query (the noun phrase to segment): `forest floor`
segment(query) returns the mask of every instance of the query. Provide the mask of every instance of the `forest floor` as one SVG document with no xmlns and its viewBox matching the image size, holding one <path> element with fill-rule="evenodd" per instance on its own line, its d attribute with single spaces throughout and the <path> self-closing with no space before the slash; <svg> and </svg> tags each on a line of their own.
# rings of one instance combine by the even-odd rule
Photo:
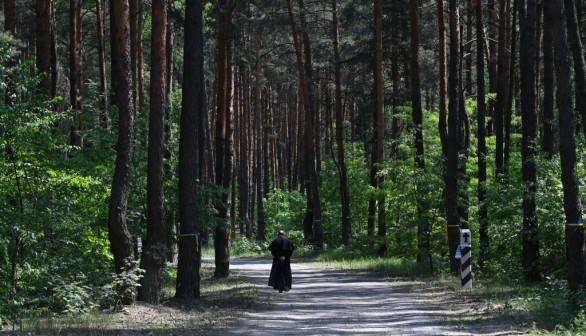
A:
<svg viewBox="0 0 586 336">
<path fill-rule="evenodd" d="M 126 307 L 122 312 L 99 314 L 100 318 L 93 317 L 85 322 L 79 317 L 72 317 L 69 321 L 60 319 L 54 324 L 22 329 L 15 332 L 3 330 L 8 335 L 237 335 L 468 335 L 519 335 L 531 332 L 531 321 L 524 316 L 516 316 L 509 311 L 500 309 L 473 294 L 445 286 L 440 287 L 417 280 L 401 278 L 386 278 L 371 272 L 340 270 L 309 261 L 292 262 L 293 284 L 291 291 L 280 294 L 267 285 L 271 264 L 269 259 L 234 258 L 231 262 L 231 275 L 229 279 L 218 280 L 208 277 L 204 282 L 211 291 L 202 292 L 202 297 L 198 302 L 169 300 L 158 306 L 141 303 Z M 208 272 L 213 269 L 213 260 L 206 260 L 203 266 Z"/>
</svg>

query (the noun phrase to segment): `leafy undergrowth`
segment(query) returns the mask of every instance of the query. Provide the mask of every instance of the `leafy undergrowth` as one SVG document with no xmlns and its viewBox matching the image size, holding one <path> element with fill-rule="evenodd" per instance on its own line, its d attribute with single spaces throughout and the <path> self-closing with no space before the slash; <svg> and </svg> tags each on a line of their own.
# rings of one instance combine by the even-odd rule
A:
<svg viewBox="0 0 586 336">
<path fill-rule="evenodd" d="M 163 293 L 166 298 L 161 305 L 153 305 L 140 302 L 130 306 L 126 306 L 120 312 L 108 311 L 77 316 L 68 316 L 46 319 L 25 319 L 20 326 L 16 326 L 11 330 L 2 330 L 7 335 L 169 335 L 194 335 L 203 334 L 211 328 L 222 326 L 233 321 L 239 317 L 246 311 L 253 311 L 268 305 L 268 299 L 266 295 L 257 290 L 255 286 L 236 276 L 223 279 L 217 279 L 213 277 L 213 265 L 202 264 L 201 296 L 200 300 L 178 300 L 170 297 L 174 292 L 174 270 L 168 273 Z"/>
</svg>

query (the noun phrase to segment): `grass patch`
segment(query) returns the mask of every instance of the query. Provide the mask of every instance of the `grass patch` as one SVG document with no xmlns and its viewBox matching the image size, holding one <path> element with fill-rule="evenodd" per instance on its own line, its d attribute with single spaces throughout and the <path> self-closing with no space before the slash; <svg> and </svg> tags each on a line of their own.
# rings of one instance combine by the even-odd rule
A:
<svg viewBox="0 0 586 336">
<path fill-rule="evenodd" d="M 172 298 L 175 292 L 175 286 L 176 268 L 167 268 L 164 275 L 165 282 L 162 291 L 163 299 L 161 305 L 152 305 L 139 302 L 131 306 L 125 306 L 122 312 L 107 311 L 97 312 L 75 316 L 63 316 L 23 319 L 21 324 L 9 329 L 3 329 L 2 333 L 8 335 L 108 335 L 116 334 L 133 335 L 185 335 L 204 334 L 212 328 L 220 328 L 235 320 L 245 312 L 263 309 L 268 303 L 268 295 L 261 293 L 254 285 L 234 276 L 228 278 L 218 279 L 213 277 L 213 265 L 207 264 L 202 264 L 201 273 L 201 297 L 197 300 L 177 300 Z"/>
<path fill-rule="evenodd" d="M 301 249 L 301 253 L 296 253 L 296 256 L 303 258 L 311 258 L 324 265 L 329 267 L 333 267 L 341 269 L 366 270 L 378 273 L 385 276 L 414 278 L 431 275 L 427 264 L 421 265 L 414 261 L 398 258 L 382 257 L 374 257 L 354 256 L 343 248 L 333 249 L 329 249 L 318 251 L 307 249 Z"/>
</svg>

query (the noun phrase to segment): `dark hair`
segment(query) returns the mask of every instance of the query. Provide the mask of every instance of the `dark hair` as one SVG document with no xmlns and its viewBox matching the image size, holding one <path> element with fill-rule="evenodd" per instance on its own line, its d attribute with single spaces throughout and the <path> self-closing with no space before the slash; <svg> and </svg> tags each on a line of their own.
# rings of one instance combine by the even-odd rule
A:
<svg viewBox="0 0 586 336">
<path fill-rule="evenodd" d="M 284 236 L 285 234 L 284 230 L 280 230 L 278 233 L 278 236 Z"/>
</svg>

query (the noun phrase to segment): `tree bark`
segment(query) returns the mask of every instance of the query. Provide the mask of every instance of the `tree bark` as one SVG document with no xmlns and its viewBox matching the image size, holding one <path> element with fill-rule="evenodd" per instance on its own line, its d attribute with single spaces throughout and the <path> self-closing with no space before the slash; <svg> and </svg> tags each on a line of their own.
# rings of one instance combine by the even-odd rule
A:
<svg viewBox="0 0 586 336">
<path fill-rule="evenodd" d="M 383 4 L 383 0 L 374 0 L 374 22 L 375 44 L 374 76 L 375 88 L 375 100 L 376 106 L 373 121 L 373 147 L 370 178 L 372 186 L 375 190 L 380 187 L 383 181 L 382 177 L 378 175 L 382 165 L 384 156 L 384 83 L 383 60 L 383 35 L 382 26 Z M 379 248 L 379 255 L 386 253 L 387 248 L 385 240 L 386 236 L 386 224 L 384 218 L 385 197 L 373 195 L 375 199 L 378 209 L 378 235 L 381 240 Z"/>
<path fill-rule="evenodd" d="M 143 8 L 143 4 L 142 0 L 137 0 L 137 29 L 136 34 L 137 38 L 136 53 L 136 70 L 138 96 L 138 105 L 135 109 L 140 112 L 145 110 L 145 98 L 144 91 L 145 93 L 144 82 L 144 70 L 143 62 L 144 58 L 143 47 L 143 37 L 144 23 Z"/>
<path fill-rule="evenodd" d="M 575 131 L 575 114 L 572 107 L 571 66 L 569 55 L 568 36 L 571 32 L 565 30 L 563 8 L 561 0 L 546 1 L 544 10 L 552 11 L 554 24 L 555 48 L 554 54 L 557 83 L 557 100 L 559 112 L 559 120 L 560 136 L 560 161 L 562 169 L 562 182 L 564 194 L 564 210 L 566 218 L 565 233 L 568 286 L 573 293 L 582 288 L 586 282 L 586 271 L 584 237 L 584 227 L 582 221 L 582 207 L 579 189 L 579 181 L 577 173 L 577 167 Z"/>
<path fill-rule="evenodd" d="M 241 234 L 245 234 L 248 239 L 252 238 L 252 231 L 250 213 L 250 183 L 249 167 L 250 163 L 249 156 L 250 149 L 249 148 L 250 120 L 251 118 L 249 104 L 244 103 L 248 101 L 246 92 L 248 92 L 248 84 L 245 80 L 245 66 L 242 62 L 239 66 L 239 71 L 237 75 L 240 80 L 238 86 L 241 92 L 239 96 L 242 102 L 239 115 L 240 113 L 239 149 L 238 187 L 239 194 L 238 215 L 241 225 Z"/>
<path fill-rule="evenodd" d="M 187 0 L 185 12 L 185 27 L 182 108 L 180 120 L 179 157 L 179 211 L 180 223 L 179 248 L 177 278 L 175 298 L 191 299 L 200 297 L 200 281 L 201 249 L 199 208 L 200 200 L 197 181 L 201 176 L 201 170 L 200 161 L 204 160 L 200 155 L 200 147 L 205 141 L 205 134 L 202 123 L 203 116 L 206 112 L 203 49 L 203 0 Z"/>
<path fill-rule="evenodd" d="M 582 130 L 586 135 L 586 65 L 578 21 L 574 0 L 564 0 L 567 28 L 567 35 L 570 48 L 573 56 L 574 64 L 576 111 L 581 118 L 581 124 Z"/>
<path fill-rule="evenodd" d="M 472 96 L 472 89 L 473 85 L 472 78 L 473 56 L 472 49 L 473 31 L 474 27 L 473 22 L 474 11 L 473 0 L 466 0 L 466 41 L 461 42 L 464 46 L 465 64 L 464 73 L 462 77 L 464 78 L 464 74 L 466 79 L 463 84 L 465 91 L 465 95 Z"/>
<path fill-rule="evenodd" d="M 542 46 L 543 48 L 543 89 L 544 93 L 543 100 L 543 124 L 542 149 L 546 154 L 548 159 L 552 160 L 555 153 L 554 144 L 555 128 L 554 101 L 555 80 L 554 69 L 554 53 L 553 12 L 550 8 L 552 2 L 543 0 L 544 4 L 543 40 Z"/>
<path fill-rule="evenodd" d="M 340 194 L 342 210 L 342 221 L 341 225 L 342 243 L 346 246 L 350 246 L 351 232 L 350 209 L 350 200 L 348 184 L 347 168 L 345 158 L 344 133 L 344 112 L 342 104 L 341 81 L 341 63 L 339 45 L 340 35 L 339 31 L 338 18 L 337 0 L 332 0 L 333 24 L 334 59 L 335 87 L 335 115 L 336 133 L 337 155 L 337 165 L 340 182 Z"/>
<path fill-rule="evenodd" d="M 108 117 L 105 111 L 108 103 L 107 98 L 107 91 L 106 66 L 105 44 L 104 29 L 105 29 L 104 25 L 105 17 L 104 0 L 96 0 L 97 41 L 98 64 L 99 72 L 99 99 L 100 119 L 102 126 L 107 127 L 108 125 Z"/>
<path fill-rule="evenodd" d="M 274 171 L 271 171 L 272 151 L 270 138 L 272 138 L 274 125 L 271 120 L 272 120 L 270 105 L 271 96 L 271 91 L 266 85 L 263 89 L 262 100 L 263 118 L 261 122 L 264 130 L 262 138 L 263 144 L 263 155 L 262 168 L 264 173 L 263 176 L 264 179 L 263 184 L 265 187 L 263 197 L 266 199 L 271 189 L 271 178 L 274 174 Z"/>
<path fill-rule="evenodd" d="M 422 172 L 425 170 L 423 129 L 423 115 L 421 101 L 421 93 L 419 57 L 419 7 L 418 0 L 410 0 L 409 4 L 411 43 L 411 89 L 412 117 L 414 129 L 415 159 L 414 157 L 415 167 Z M 417 227 L 418 247 L 417 262 L 422 263 L 424 258 L 431 257 L 430 253 L 429 228 L 423 216 L 424 210 L 420 192 L 422 187 L 418 181 L 416 196 L 417 198 L 418 222 Z M 468 59 L 468 65 L 470 65 L 471 59 Z"/>
<path fill-rule="evenodd" d="M 264 178 L 265 171 L 263 171 L 263 166 L 262 162 L 264 161 L 263 140 L 262 142 L 263 135 L 262 118 L 261 87 L 260 77 L 261 75 L 261 61 L 260 56 L 261 42 L 259 37 L 256 42 L 256 63 L 255 70 L 256 80 L 254 90 L 254 121 L 256 130 L 255 144 L 256 142 L 256 160 L 254 160 L 255 167 L 256 189 L 257 213 L 257 240 L 265 240 L 266 230 L 264 204 Z"/>
<path fill-rule="evenodd" d="M 81 133 L 83 129 L 83 125 L 82 120 L 83 116 L 82 107 L 82 92 L 83 88 L 82 75 L 82 59 L 83 55 L 82 34 L 82 0 L 70 0 L 70 48 L 69 52 L 70 88 L 70 105 L 77 115 L 74 119 L 74 125 L 71 126 L 70 143 L 74 146 L 83 146 L 83 138 Z"/>
<path fill-rule="evenodd" d="M 133 103 L 136 109 L 137 105 L 137 101 L 138 93 L 137 86 L 138 82 L 137 73 L 137 57 L 138 53 L 137 50 L 138 42 L 137 38 L 138 22 L 138 4 L 142 0 L 129 0 L 129 6 L 130 10 L 129 19 L 130 34 L 131 54 L 131 67 L 133 87 Z"/>
<path fill-rule="evenodd" d="M 111 14 L 113 33 L 112 59 L 117 59 L 113 72 L 117 74 L 116 78 L 118 82 L 114 83 L 116 102 L 119 116 L 118 127 L 117 152 L 109 206 L 108 225 L 111 248 L 114 256 L 116 273 L 122 272 L 126 266 L 127 259 L 133 259 L 133 242 L 127 226 L 127 210 L 132 170 L 132 159 L 134 135 L 134 118 L 132 100 L 132 90 L 130 62 L 130 43 L 128 34 L 129 16 L 128 0 L 112 0 L 111 7 Z M 132 302 L 134 298 L 127 298 L 128 302 Z"/>
<path fill-rule="evenodd" d="M 487 16 L 488 22 L 487 27 L 488 39 L 487 63 L 489 83 L 489 93 L 496 93 L 498 89 L 497 85 L 498 67 L 497 69 L 498 57 L 497 49 L 498 33 L 497 12 L 495 5 L 496 0 L 487 0 Z M 490 137 L 494 129 L 494 121 L 495 100 L 493 99 L 488 101 L 487 112 L 489 118 L 487 126 L 487 132 Z"/>
<path fill-rule="evenodd" d="M 537 169 L 535 160 L 537 156 L 537 140 L 538 130 L 537 126 L 536 99 L 535 67 L 536 53 L 535 47 L 536 35 L 536 0 L 521 0 L 519 8 L 520 16 L 520 59 L 524 61 L 520 63 L 521 86 L 522 134 L 522 177 L 525 187 L 523 199 L 523 241 L 522 264 L 526 281 L 530 282 L 538 280 L 540 276 L 537 263 L 539 258 L 539 241 L 537 235 L 537 209 L 535 196 L 537 191 Z"/>
<path fill-rule="evenodd" d="M 459 68 L 461 60 L 460 49 L 460 32 L 458 0 L 449 0 L 450 53 L 449 64 L 448 92 L 449 98 L 448 131 L 447 144 L 447 162 L 445 190 L 445 202 L 450 259 L 451 270 L 454 274 L 459 272 L 459 261 L 455 257 L 455 253 L 460 239 L 459 235 L 460 217 L 458 211 L 458 167 L 459 135 L 460 95 L 458 91 L 460 84 Z"/>
<path fill-rule="evenodd" d="M 308 173 L 309 181 L 308 187 L 311 189 L 311 194 L 308 198 L 308 203 L 311 199 L 312 205 L 312 209 L 306 212 L 312 215 L 313 244 L 318 249 L 323 247 L 323 231 L 321 219 L 321 212 L 320 195 L 318 186 L 319 160 L 319 150 L 320 145 L 316 130 L 319 126 L 317 122 L 319 119 L 318 109 L 312 88 L 314 81 L 311 49 L 306 20 L 306 10 L 304 0 L 298 0 L 299 9 L 300 11 L 299 15 L 302 41 L 304 61 L 302 62 L 305 70 L 305 88 L 307 104 L 303 104 L 310 108 L 305 110 L 305 135 L 307 146 L 306 158 L 305 165 Z"/>
<path fill-rule="evenodd" d="M 374 86 L 374 93 L 375 107 L 373 111 L 372 122 L 373 131 L 372 136 L 371 158 L 370 173 L 370 182 L 371 186 L 375 192 L 370 196 L 368 218 L 368 235 L 374 235 L 376 216 L 376 209 L 380 201 L 376 196 L 376 190 L 379 185 L 379 178 L 376 176 L 379 169 L 378 165 L 383 157 L 382 148 L 380 145 L 383 135 L 381 131 L 384 127 L 384 123 L 380 122 L 384 108 L 382 96 L 383 95 L 382 58 L 382 0 L 374 0 L 374 32 L 375 44 L 373 70 Z"/>
<path fill-rule="evenodd" d="M 306 68 L 303 61 L 301 40 L 299 40 L 297 27 L 290 0 L 285 0 L 289 16 L 296 57 L 299 83 L 299 88 L 301 92 L 301 99 L 305 116 L 304 139 L 305 143 L 304 158 L 304 164 L 306 172 L 307 200 L 307 206 L 305 218 L 305 222 L 313 222 L 313 233 L 312 237 L 305 237 L 307 241 L 312 241 L 317 248 L 321 248 L 323 244 L 323 239 L 321 229 L 321 213 L 317 176 L 315 166 L 315 145 L 313 133 L 313 113 L 309 88 L 309 84 L 306 80 Z M 306 45 L 306 58 L 308 55 L 308 45 Z M 304 20 L 301 20 L 303 26 Z"/>
<path fill-rule="evenodd" d="M 441 144 L 442 144 L 442 152 L 445 157 L 447 157 L 447 113 L 446 109 L 447 85 L 447 60 L 446 33 L 444 13 L 444 0 L 438 0 L 438 18 L 439 52 L 439 120 L 438 124 Z"/>
<path fill-rule="evenodd" d="M 53 98 L 57 96 L 58 94 L 59 71 L 58 66 L 59 59 L 57 54 L 58 48 L 56 19 L 55 18 L 55 4 L 53 0 L 50 3 L 50 42 L 50 65 L 51 71 L 50 76 L 50 97 Z"/>
<path fill-rule="evenodd" d="M 483 0 L 476 0 L 476 29 L 477 47 L 476 51 L 477 91 L 477 147 L 478 169 L 478 187 L 477 191 L 479 206 L 478 214 L 480 230 L 480 258 L 479 262 L 481 269 L 488 259 L 488 254 L 490 243 L 488 231 L 488 210 L 485 202 L 487 193 L 486 184 L 487 173 L 486 158 L 487 151 L 486 146 L 486 120 L 485 71 L 484 48 L 485 44 L 483 20 Z"/>
<path fill-rule="evenodd" d="M 508 95 L 507 106 L 504 123 L 504 173 L 507 174 L 509 170 L 510 155 L 511 149 L 511 133 L 512 131 L 511 127 L 514 102 L 517 96 L 518 80 L 515 64 L 516 51 L 517 45 L 517 28 L 518 0 L 512 0 L 512 6 L 511 10 L 513 11 L 511 28 L 512 32 L 511 35 L 509 73 L 509 84 L 508 84 L 510 92 Z"/>
<path fill-rule="evenodd" d="M 51 45 L 51 14 L 52 0 L 35 0 L 36 18 L 36 66 L 38 73 L 44 74 L 39 85 L 41 92 L 47 98 L 51 97 Z"/>
<path fill-rule="evenodd" d="M 231 64 L 231 47 L 233 30 L 232 15 L 234 8 L 230 0 L 219 0 L 219 25 L 216 62 L 217 66 L 216 91 L 216 121 L 215 144 L 215 184 L 222 188 L 220 198 L 215 202 L 214 206 L 218 212 L 218 217 L 222 223 L 217 225 L 214 231 L 215 269 L 214 276 L 220 278 L 227 277 L 229 273 L 230 257 L 229 242 L 231 233 L 229 208 L 233 166 L 232 125 L 233 120 L 231 106 L 232 79 Z"/>
<path fill-rule="evenodd" d="M 4 0 L 3 6 L 4 14 L 4 27 L 5 31 L 10 32 L 13 36 L 16 35 L 16 9 L 15 0 Z"/>
<path fill-rule="evenodd" d="M 458 156 L 459 157 L 458 168 L 459 179 L 458 184 L 458 214 L 460 217 L 460 224 L 461 228 L 469 229 L 469 198 L 468 187 L 470 179 L 467 173 L 467 166 L 469 154 L 471 131 L 470 119 L 467 113 L 466 106 L 465 90 L 463 86 L 464 82 L 463 80 L 464 76 L 463 62 L 461 60 L 459 69 L 460 73 L 459 77 L 460 79 L 458 91 L 459 95 L 459 105 Z M 461 43 L 460 50 L 462 56 L 464 53 L 465 47 Z"/>
<path fill-rule="evenodd" d="M 174 155 L 171 150 L 171 141 L 174 137 L 171 126 L 174 113 L 173 96 L 174 70 L 174 39 L 173 24 L 169 14 L 172 12 L 172 3 L 167 3 L 166 54 L 166 63 L 165 106 L 164 144 L 164 172 L 166 180 L 176 181 L 176 167 L 171 164 L 174 160 Z M 176 262 L 177 248 L 177 242 L 176 237 L 178 233 L 177 231 L 178 227 L 176 219 L 176 206 L 169 210 L 165 215 L 166 229 L 167 261 L 174 263 Z"/>
<path fill-rule="evenodd" d="M 164 174 L 163 162 L 165 149 L 164 145 L 165 133 L 165 126 L 167 59 L 167 0 L 152 0 L 151 63 L 150 103 L 149 126 L 147 181 L 147 233 L 142 252 L 141 267 L 146 271 L 141 281 L 141 286 L 139 292 L 139 300 L 156 304 L 160 303 L 163 281 L 163 270 L 166 258 L 167 243 L 166 238 L 165 207 L 165 198 L 163 186 Z"/>
<path fill-rule="evenodd" d="M 504 171 L 504 118 L 507 95 L 507 85 L 506 81 L 507 69 L 507 56 L 506 54 L 507 50 L 506 46 L 507 32 L 506 28 L 507 24 L 507 6 L 507 0 L 499 0 L 499 17 L 498 40 L 497 73 L 497 95 L 494 109 L 493 118 L 494 120 L 493 125 L 496 137 L 495 160 L 496 171 L 497 175 L 502 175 Z"/>
</svg>

